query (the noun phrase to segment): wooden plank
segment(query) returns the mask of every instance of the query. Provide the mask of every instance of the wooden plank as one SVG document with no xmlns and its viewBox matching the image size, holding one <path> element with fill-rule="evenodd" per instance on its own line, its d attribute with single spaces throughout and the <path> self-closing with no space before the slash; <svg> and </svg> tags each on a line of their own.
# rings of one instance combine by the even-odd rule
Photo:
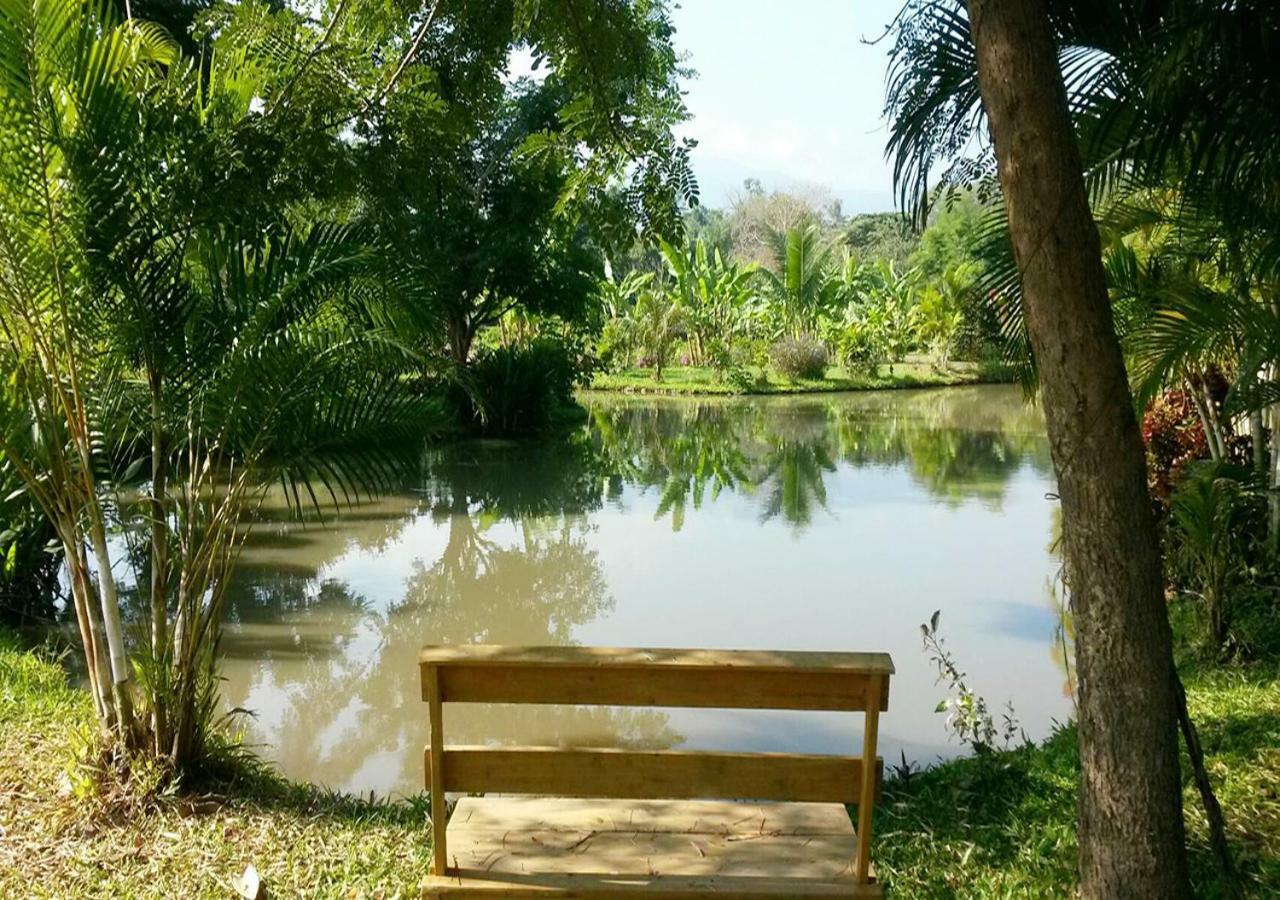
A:
<svg viewBox="0 0 1280 900">
<path fill-rule="evenodd" d="M 884 896 L 883 888 L 875 884 L 860 885 L 849 879 L 836 880 L 738 877 L 727 875 L 696 877 L 649 875 L 610 877 L 574 874 L 543 875 L 528 873 L 517 875 L 495 875 L 479 870 L 462 870 L 451 876 L 431 876 L 422 883 L 424 897 L 440 900 L 499 896 L 509 900 L 613 900 L 641 895 L 662 897 L 666 900 L 722 900 L 727 897 L 784 898 L 820 896 L 852 898 L 856 900 L 877 900 Z"/>
<path fill-rule="evenodd" d="M 665 832 L 518 832 L 506 830 L 468 831 L 451 835 L 451 860 L 456 868 L 482 870 L 490 874 L 559 874 L 708 876 L 727 871 L 742 877 L 852 878 L 854 836 L 808 836 L 685 834 Z"/>
<path fill-rule="evenodd" d="M 610 648 L 571 646 L 524 646 L 465 644 L 425 646 L 419 656 L 419 663 L 446 666 L 452 665 L 589 666 L 616 668 L 740 669 L 844 672 L 892 674 L 895 668 L 888 653 L 804 651 L 690 649 L 680 648 Z"/>
<path fill-rule="evenodd" d="M 857 803 L 863 796 L 862 761 L 856 757 L 770 753 L 720 753 L 685 751 L 635 751 L 612 749 L 568 749 L 533 747 L 446 747 L 443 752 L 443 789 L 455 793 L 483 792 L 550 795 L 564 797 L 617 797 L 644 799 L 719 798 Z M 876 780 L 881 776 L 882 763 L 877 759 Z"/>
<path fill-rule="evenodd" d="M 875 885 L 857 885 L 852 874 L 852 853 L 856 838 L 844 807 L 838 804 L 790 803 L 764 804 L 697 801 L 669 802 L 502 798 L 461 799 L 450 822 L 451 860 L 450 878 L 433 877 L 424 885 L 428 896 L 609 897 L 651 893 L 667 897 L 810 896 L 880 897 Z"/>
<path fill-rule="evenodd" d="M 450 833 L 463 829 L 525 831 L 605 831 L 638 832 L 667 831 L 694 835 L 707 833 L 749 835 L 772 833 L 794 835 L 841 835 L 853 838 L 853 825 L 845 806 L 839 803 L 807 802 L 746 802 L 723 800 L 687 800 L 587 799 L 504 796 L 466 797 L 459 799 L 450 818 Z"/>
<path fill-rule="evenodd" d="M 538 666 L 489 662 L 480 665 L 457 663 L 438 667 L 444 702 L 523 703 L 551 703 L 575 705 L 859 711 L 866 709 L 870 674 L 853 670 L 842 670 L 669 667 L 620 667 L 560 665 Z M 887 677 L 880 695 L 881 709 L 888 709 Z"/>
<path fill-rule="evenodd" d="M 443 715 L 441 694 L 437 667 L 432 666 L 423 669 L 423 681 L 429 707 L 430 731 L 430 741 L 426 756 L 426 775 L 430 793 L 433 849 L 433 874 L 442 875 L 447 871 L 446 823 L 447 819 L 445 777 L 447 766 L 444 756 Z"/>
<path fill-rule="evenodd" d="M 856 878 L 861 883 L 869 882 L 871 876 L 870 855 L 873 809 L 878 780 L 863 776 L 858 809 L 858 838 L 856 862 Z M 869 703 L 865 718 L 863 753 L 870 758 L 875 758 L 878 727 L 878 710 L 874 703 Z M 878 682 L 883 676 L 872 676 L 872 681 L 868 688 L 869 697 L 879 696 L 880 691 Z"/>
</svg>

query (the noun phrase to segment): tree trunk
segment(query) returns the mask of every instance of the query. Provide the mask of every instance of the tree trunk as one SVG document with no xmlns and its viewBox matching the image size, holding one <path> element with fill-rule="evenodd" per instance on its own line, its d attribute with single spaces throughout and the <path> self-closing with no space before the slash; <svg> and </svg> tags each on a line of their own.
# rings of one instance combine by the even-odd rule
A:
<svg viewBox="0 0 1280 900">
<path fill-rule="evenodd" d="M 87 676 L 100 724 L 108 731 L 114 727 L 115 716 L 111 693 L 108 688 L 109 666 L 100 637 L 100 628 L 97 623 L 88 567 L 83 551 L 83 547 L 73 526 L 59 523 L 70 585 L 70 589 L 85 656 Z"/>
<path fill-rule="evenodd" d="M 1261 409 L 1250 411 L 1249 417 L 1252 457 L 1253 464 L 1256 474 L 1265 477 L 1267 473 L 1268 452 L 1266 442 L 1266 432 L 1263 413 Z"/>
<path fill-rule="evenodd" d="M 90 509 L 89 535 L 91 547 L 98 567 L 99 598 L 102 612 L 102 624 L 109 655 L 113 702 L 115 707 L 117 729 L 121 739 L 128 748 L 134 737 L 132 667 L 125 644 L 116 583 L 112 569 L 100 507 Z"/>
<path fill-rule="evenodd" d="M 1143 451 L 1105 284 L 1098 233 L 1089 208 L 1045 0 L 967 0 L 981 93 L 991 130 L 1014 250 L 1022 281 L 1024 316 L 1041 383 L 1041 394 L 1061 498 L 1065 554 L 1076 630 L 1081 771 L 1079 822 L 1081 897 L 1181 898 L 1189 895 L 1179 773 L 1174 673 L 1157 533 L 1147 493 Z"/>
<path fill-rule="evenodd" d="M 151 651 L 158 672 L 164 664 L 168 646 L 167 621 L 168 537 L 168 520 L 165 502 L 167 491 L 167 456 L 161 420 L 162 380 L 158 372 L 153 371 L 150 377 L 152 427 L 152 495 L 149 506 L 151 519 L 150 590 L 151 622 Z M 160 685 L 156 685 L 151 692 L 153 741 L 156 755 L 160 756 L 168 749 L 166 697 Z"/>
<path fill-rule="evenodd" d="M 448 327 L 449 333 L 449 351 L 452 359 L 459 369 L 463 369 L 467 366 L 475 336 L 476 327 L 464 312 L 460 312 L 450 318 Z"/>
<path fill-rule="evenodd" d="M 1271 434 L 1270 461 L 1268 535 L 1268 547 L 1273 556 L 1280 548 L 1280 404 L 1273 404 L 1269 409 Z"/>
<path fill-rule="evenodd" d="M 1265 421 L 1270 430 L 1270 457 L 1267 462 L 1268 474 L 1269 500 L 1267 546 L 1270 553 L 1274 555 L 1280 548 L 1280 403 L 1272 403 L 1265 411 Z M 1280 378 L 1280 364 L 1273 360 L 1263 367 L 1263 377 L 1270 384 L 1274 385 Z M 1280 301 L 1271 301 L 1272 314 L 1280 315 Z"/>
<path fill-rule="evenodd" d="M 1195 408 L 1206 438 L 1206 444 L 1212 460 L 1219 462 L 1224 461 L 1226 454 L 1225 438 L 1222 431 L 1221 424 L 1214 402 L 1206 386 L 1206 377 L 1200 376 L 1199 385 L 1194 377 L 1190 376 L 1184 380 L 1185 389 Z"/>
</svg>

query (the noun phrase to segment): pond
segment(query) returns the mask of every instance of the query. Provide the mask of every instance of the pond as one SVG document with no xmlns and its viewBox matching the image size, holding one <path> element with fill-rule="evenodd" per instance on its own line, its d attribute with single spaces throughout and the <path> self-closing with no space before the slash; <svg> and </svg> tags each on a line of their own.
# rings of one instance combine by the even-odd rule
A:
<svg viewBox="0 0 1280 900">
<path fill-rule="evenodd" d="M 1038 738 L 1070 714 L 1054 580 L 1055 489 L 1041 417 L 1012 386 L 974 387 L 785 398 L 691 400 L 584 395 L 590 421 L 563 439 L 534 442 L 461 442 L 429 450 L 403 492 L 352 506 L 321 521 L 291 522 L 283 505 L 268 508 L 250 536 L 229 600 L 223 671 L 227 706 L 249 709 L 245 737 L 287 774 L 337 789 L 384 795 L 419 792 L 427 727 L 415 659 L 423 644 L 468 642 L 889 651 L 898 665 L 880 737 L 884 759 L 928 762 L 960 753 L 934 708 L 946 692 L 921 644 L 920 625 L 939 609 L 946 645 L 997 714 L 1010 701 L 1027 736 Z M 792 712 L 450 706 L 449 740 L 462 743 L 570 744 L 857 753 L 861 723 L 858 715 Z"/>
</svg>

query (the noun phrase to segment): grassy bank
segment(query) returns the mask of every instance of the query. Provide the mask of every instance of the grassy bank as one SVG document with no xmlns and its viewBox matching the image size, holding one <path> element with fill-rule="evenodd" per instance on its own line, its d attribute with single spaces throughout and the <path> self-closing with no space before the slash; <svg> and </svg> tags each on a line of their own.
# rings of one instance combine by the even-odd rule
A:
<svg viewBox="0 0 1280 900">
<path fill-rule="evenodd" d="M 592 381 L 590 389 L 648 394 L 789 394 L 958 385 L 977 383 L 987 379 L 975 363 L 955 363 L 943 369 L 926 360 L 898 363 L 894 367 L 882 366 L 874 373 L 848 371 L 840 367 L 830 367 L 822 379 L 791 381 L 766 368 L 752 367 L 747 370 L 751 383 L 749 387 L 732 384 L 707 367 L 673 367 L 664 369 L 661 381 L 655 380 L 652 369 L 631 369 L 618 373 L 599 373 Z"/>
<path fill-rule="evenodd" d="M 876 858 L 881 876 L 901 897 L 1065 897 L 1074 883 L 1077 851 L 1075 813 L 1078 760 L 1074 728 L 1064 728 L 1043 744 L 979 758 L 965 758 L 885 785 L 883 805 L 877 810 Z M 1280 665 L 1268 663 L 1226 668 L 1192 665 L 1183 669 L 1192 716 L 1199 729 L 1207 766 L 1226 816 L 1229 839 L 1247 897 L 1280 897 Z M 1184 804 L 1196 897 L 1229 897 L 1209 849 L 1204 810 L 1184 761 Z"/>
<path fill-rule="evenodd" d="M 77 762 L 93 722 L 87 695 L 69 686 L 63 668 L 48 654 L 20 650 L 13 638 L 0 631 L 0 897 L 233 897 L 231 882 L 252 863 L 273 897 L 413 897 L 429 861 L 428 813 L 422 802 L 377 803 L 331 794 L 287 782 L 262 766 L 241 762 L 234 776 L 210 790 L 183 797 L 102 789 Z"/>
<path fill-rule="evenodd" d="M 289 783 L 260 766 L 242 763 L 217 788 L 191 796 L 145 796 L 101 789 L 75 762 L 92 721 L 86 695 L 68 686 L 64 671 L 49 654 L 22 650 L 0 631 L 0 896 L 230 896 L 230 881 L 252 863 L 274 896 L 412 897 L 429 861 L 428 811 L 420 800 L 380 803 L 344 797 Z M 1075 881 L 1075 732 L 1065 729 L 1041 745 L 949 763 L 887 783 L 877 814 L 875 845 L 880 875 L 898 897 L 1064 897 Z M 1188 693 L 1249 897 L 1280 894 L 1280 664 L 1272 662 L 1223 668 L 1184 663 Z M 1198 896 L 1223 896 L 1210 854 L 1199 799 L 1189 781 L 1185 798 Z"/>
</svg>

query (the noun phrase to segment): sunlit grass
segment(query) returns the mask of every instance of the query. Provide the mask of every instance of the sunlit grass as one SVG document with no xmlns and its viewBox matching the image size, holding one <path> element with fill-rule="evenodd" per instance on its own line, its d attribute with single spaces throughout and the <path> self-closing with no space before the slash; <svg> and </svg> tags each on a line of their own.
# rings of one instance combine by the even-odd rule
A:
<svg viewBox="0 0 1280 900">
<path fill-rule="evenodd" d="M 766 368 L 752 367 L 747 370 L 751 383 L 749 387 L 734 384 L 707 367 L 665 367 L 661 381 L 655 380 L 653 369 L 631 369 L 618 373 L 599 373 L 592 381 L 590 389 L 641 393 L 690 394 L 779 394 L 939 386 L 976 383 L 982 379 L 978 368 L 971 364 L 956 364 L 942 369 L 930 362 L 901 362 L 892 367 L 882 366 L 874 374 L 848 371 L 841 367 L 830 367 L 823 379 L 791 381 Z"/>
<path fill-rule="evenodd" d="M 65 672 L 51 654 L 22 651 L 0 630 L 0 897 L 232 897 L 231 881 L 252 863 L 273 897 L 415 896 L 429 860 L 428 810 L 424 801 L 373 802 L 290 783 L 260 764 L 238 763 L 235 777 L 204 790 L 182 795 L 137 791 L 90 777 L 76 760 L 93 725 L 88 695 L 68 685 Z"/>
<path fill-rule="evenodd" d="M 1071 895 L 1076 881 L 1076 793 L 1078 769 L 1075 728 L 1068 726 L 1039 746 L 955 761 L 886 785 L 876 818 L 875 847 L 880 876 L 902 897 L 1042 897 Z M 1280 896 L 1280 665 L 1269 662 L 1221 668 L 1201 663 L 1183 664 L 1190 710 L 1200 733 L 1209 773 L 1226 817 L 1229 838 L 1247 897 Z M 1184 758 L 1184 802 L 1196 896 L 1228 897 L 1210 850 L 1203 808 Z"/>
</svg>

